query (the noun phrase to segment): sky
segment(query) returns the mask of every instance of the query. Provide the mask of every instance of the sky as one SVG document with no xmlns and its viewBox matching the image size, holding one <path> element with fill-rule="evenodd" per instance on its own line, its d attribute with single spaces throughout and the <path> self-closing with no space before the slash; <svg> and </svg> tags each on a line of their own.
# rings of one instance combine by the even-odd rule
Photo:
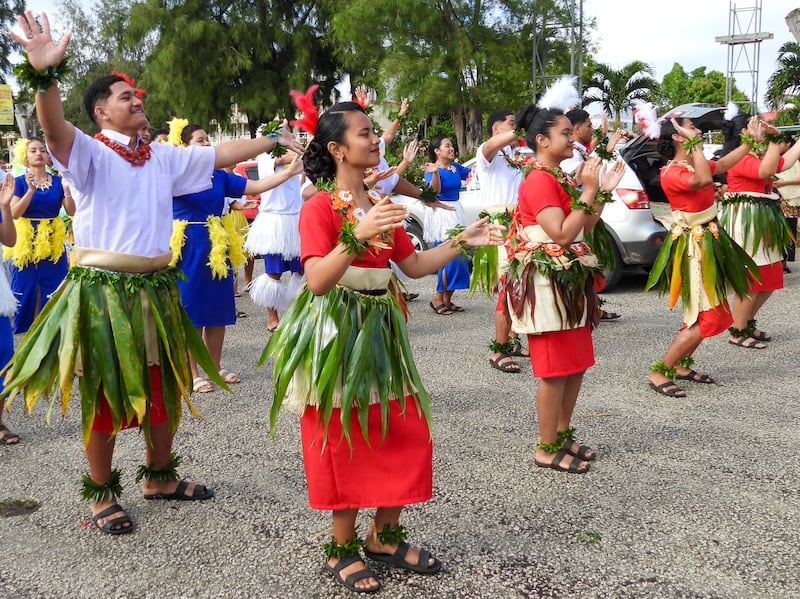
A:
<svg viewBox="0 0 800 599">
<path fill-rule="evenodd" d="M 728 46 L 715 42 L 715 37 L 728 35 L 731 18 L 731 4 L 737 9 L 738 23 L 734 33 L 751 33 L 755 32 L 754 11 L 748 10 L 758 5 L 757 0 L 669 0 L 655 3 L 625 0 L 584 0 L 584 17 L 596 17 L 598 23 L 593 37 L 599 49 L 594 59 L 618 69 L 634 60 L 640 60 L 654 67 L 657 81 L 661 81 L 677 61 L 688 72 L 701 66 L 728 74 Z M 758 83 L 759 107 L 764 108 L 764 95 L 768 78 L 774 72 L 779 48 L 786 41 L 795 41 L 786 24 L 785 17 L 792 9 L 800 8 L 800 0 L 761 0 L 761 31 L 774 33 L 774 39 L 761 42 Z M 734 56 L 740 58 L 734 70 L 749 71 L 736 76 L 738 88 L 749 96 L 753 85 L 749 66 L 745 56 L 737 52 Z M 751 49 L 748 53 L 752 64 L 755 52 Z"/>
</svg>

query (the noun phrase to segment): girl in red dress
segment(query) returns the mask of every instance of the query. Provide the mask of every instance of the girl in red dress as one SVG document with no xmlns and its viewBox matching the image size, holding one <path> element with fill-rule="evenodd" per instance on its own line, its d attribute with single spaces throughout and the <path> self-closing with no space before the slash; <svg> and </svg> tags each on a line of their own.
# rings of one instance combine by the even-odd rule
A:
<svg viewBox="0 0 800 599">
<path fill-rule="evenodd" d="M 535 454 L 535 465 L 573 473 L 585 473 L 596 455 L 593 450 L 574 441 L 570 422 L 585 371 L 594 364 L 591 328 L 599 318 L 592 280 L 600 271 L 597 259 L 583 240 L 583 235 L 597 223 L 604 203 L 610 199 L 610 193 L 622 176 L 624 166 L 620 161 L 605 174 L 600 158 L 591 158 L 582 165 L 577 173 L 582 179 L 582 191 L 559 167 L 561 161 L 571 156 L 573 147 L 572 125 L 560 109 L 545 109 L 529 104 L 516 118 L 517 125 L 526 130 L 526 143 L 535 151 L 536 159 L 519 190 L 519 200 L 509 236 L 509 267 L 506 290 L 514 331 L 527 333 L 534 375 L 541 378 L 536 392 L 540 439 Z M 599 179 L 604 175 L 602 189 Z"/>
<path fill-rule="evenodd" d="M 326 567 L 338 582 L 356 592 L 376 592 L 381 585 L 360 556 L 363 547 L 368 558 L 422 574 L 438 573 L 441 563 L 426 550 L 407 545 L 399 517 L 405 504 L 425 501 L 432 496 L 432 452 L 429 401 L 410 354 L 401 292 L 388 265 L 390 259 L 407 275 L 416 278 L 435 272 L 458 255 L 460 247 L 502 242 L 502 228 L 483 219 L 469 226 L 454 239 L 426 252 L 416 253 L 403 227 L 407 209 L 364 187 L 364 170 L 379 165 L 379 139 L 368 117 L 357 103 L 338 103 L 318 119 L 314 138 L 303 157 L 306 174 L 321 190 L 303 205 L 300 215 L 301 257 L 308 283 L 287 310 L 261 357 L 275 356 L 272 423 L 285 398 L 299 410 L 304 462 L 311 508 L 333 511 L 333 538 L 323 548 L 327 556 Z M 367 507 L 378 507 L 365 542 L 357 538 L 355 528 L 358 510 Z"/>
<path fill-rule="evenodd" d="M 734 322 L 725 296 L 728 289 L 747 295 L 747 266 L 756 267 L 742 248 L 733 242 L 717 220 L 713 176 L 725 173 L 749 151 L 750 145 L 743 145 L 716 162 L 705 158 L 703 152 L 702 135 L 689 118 L 673 119 L 662 127 L 658 151 L 667 162 L 660 172 L 660 184 L 670 203 L 674 225 L 651 272 L 645 289 L 658 286 L 661 291 L 670 295 L 670 309 L 682 297 L 684 323 L 662 358 L 651 365 L 648 382 L 655 391 L 670 397 L 685 397 L 686 392 L 675 383 L 675 378 L 698 383 L 715 383 L 709 375 L 696 373 L 692 368 L 692 355 L 703 339 L 724 332 Z M 748 126 L 754 135 L 758 135 L 759 123 L 753 118 Z"/>
</svg>

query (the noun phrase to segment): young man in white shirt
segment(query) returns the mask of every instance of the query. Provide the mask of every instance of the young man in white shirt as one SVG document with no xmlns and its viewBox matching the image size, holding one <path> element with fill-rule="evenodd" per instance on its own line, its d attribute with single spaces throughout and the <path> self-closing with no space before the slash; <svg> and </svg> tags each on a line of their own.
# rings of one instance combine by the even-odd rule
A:
<svg viewBox="0 0 800 599">
<path fill-rule="evenodd" d="M 226 143 L 215 147 L 178 148 L 167 144 L 145 144 L 137 133 L 147 122 L 139 92 L 120 76 L 103 76 L 86 89 L 84 108 L 101 131 L 94 140 L 66 121 L 56 79 L 50 77 L 62 62 L 71 36 L 67 33 L 56 45 L 51 36 L 48 17 L 41 13 L 41 28 L 30 11 L 17 18 L 22 34 L 10 33 L 27 54 L 30 66 L 45 77 L 34 82 L 37 114 L 54 163 L 75 192 L 76 210 L 73 220 L 76 263 L 63 286 L 54 295 L 50 314 L 37 321 L 9 364 L 7 393 L 48 393 L 56 384 L 44 387 L 31 371 L 30 349 L 45 351 L 48 357 L 37 368 L 46 369 L 68 398 L 74 376 L 79 376 L 84 440 L 90 473 L 84 476 L 83 497 L 92 501 L 92 523 L 103 532 L 116 535 L 132 531 L 132 521 L 116 501 L 121 492 L 120 470 L 111 470 L 116 433 L 132 426 L 142 426 L 146 442 L 146 463 L 138 470 L 145 499 L 205 500 L 213 496 L 213 490 L 177 477 L 178 458 L 172 452 L 172 443 L 181 414 L 181 395 L 187 399 L 192 387 L 188 361 L 189 352 L 213 367 L 204 346 L 180 305 L 175 270 L 167 267 L 171 257 L 172 197 L 210 188 L 213 169 L 236 163 L 259 153 L 271 150 L 279 140 L 265 137 Z M 291 136 L 283 135 L 279 142 L 302 153 L 302 148 Z"/>
<path fill-rule="evenodd" d="M 479 146 L 476 157 L 476 166 L 483 207 L 492 207 L 496 210 L 508 209 L 512 210 L 518 199 L 518 189 L 522 179 L 522 170 L 508 162 L 505 157 L 513 158 L 518 151 L 519 139 L 515 132 L 515 115 L 510 109 L 498 109 L 489 114 L 487 121 L 487 128 L 491 137 Z M 489 346 L 491 353 L 490 363 L 494 368 L 507 373 L 520 373 L 520 366 L 512 357 L 529 357 L 528 353 L 517 336 L 511 335 L 511 321 L 505 296 L 502 290 L 499 295 L 495 315 L 495 339 Z"/>
</svg>

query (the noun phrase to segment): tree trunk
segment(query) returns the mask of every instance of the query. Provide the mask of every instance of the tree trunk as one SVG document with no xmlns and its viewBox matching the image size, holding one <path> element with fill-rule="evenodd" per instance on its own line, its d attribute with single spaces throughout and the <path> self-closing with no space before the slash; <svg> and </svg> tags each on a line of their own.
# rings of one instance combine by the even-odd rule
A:
<svg viewBox="0 0 800 599">
<path fill-rule="evenodd" d="M 452 110 L 452 120 L 455 133 L 457 150 L 459 155 L 468 155 L 473 153 L 475 149 L 480 143 L 482 135 L 482 111 L 478 108 L 474 107 L 465 109 L 460 107 Z"/>
</svg>

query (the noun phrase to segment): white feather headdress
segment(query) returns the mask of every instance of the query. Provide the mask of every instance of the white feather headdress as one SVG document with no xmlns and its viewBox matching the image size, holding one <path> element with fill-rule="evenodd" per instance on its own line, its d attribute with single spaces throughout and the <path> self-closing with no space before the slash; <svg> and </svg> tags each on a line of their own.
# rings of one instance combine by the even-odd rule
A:
<svg viewBox="0 0 800 599">
<path fill-rule="evenodd" d="M 565 75 L 557 80 L 547 89 L 538 102 L 538 107 L 545 109 L 555 108 L 566 112 L 580 103 L 581 99 L 580 95 L 575 85 L 577 79 L 575 76 Z"/>
<path fill-rule="evenodd" d="M 656 139 L 660 137 L 661 133 L 661 124 L 664 119 L 658 117 L 656 109 L 652 103 L 639 100 L 633 100 L 633 117 L 635 121 L 641 128 L 644 134 L 651 139 Z"/>
<path fill-rule="evenodd" d="M 733 102 L 729 102 L 727 106 L 723 116 L 726 121 L 730 121 L 740 114 L 739 108 L 737 104 Z"/>
</svg>

